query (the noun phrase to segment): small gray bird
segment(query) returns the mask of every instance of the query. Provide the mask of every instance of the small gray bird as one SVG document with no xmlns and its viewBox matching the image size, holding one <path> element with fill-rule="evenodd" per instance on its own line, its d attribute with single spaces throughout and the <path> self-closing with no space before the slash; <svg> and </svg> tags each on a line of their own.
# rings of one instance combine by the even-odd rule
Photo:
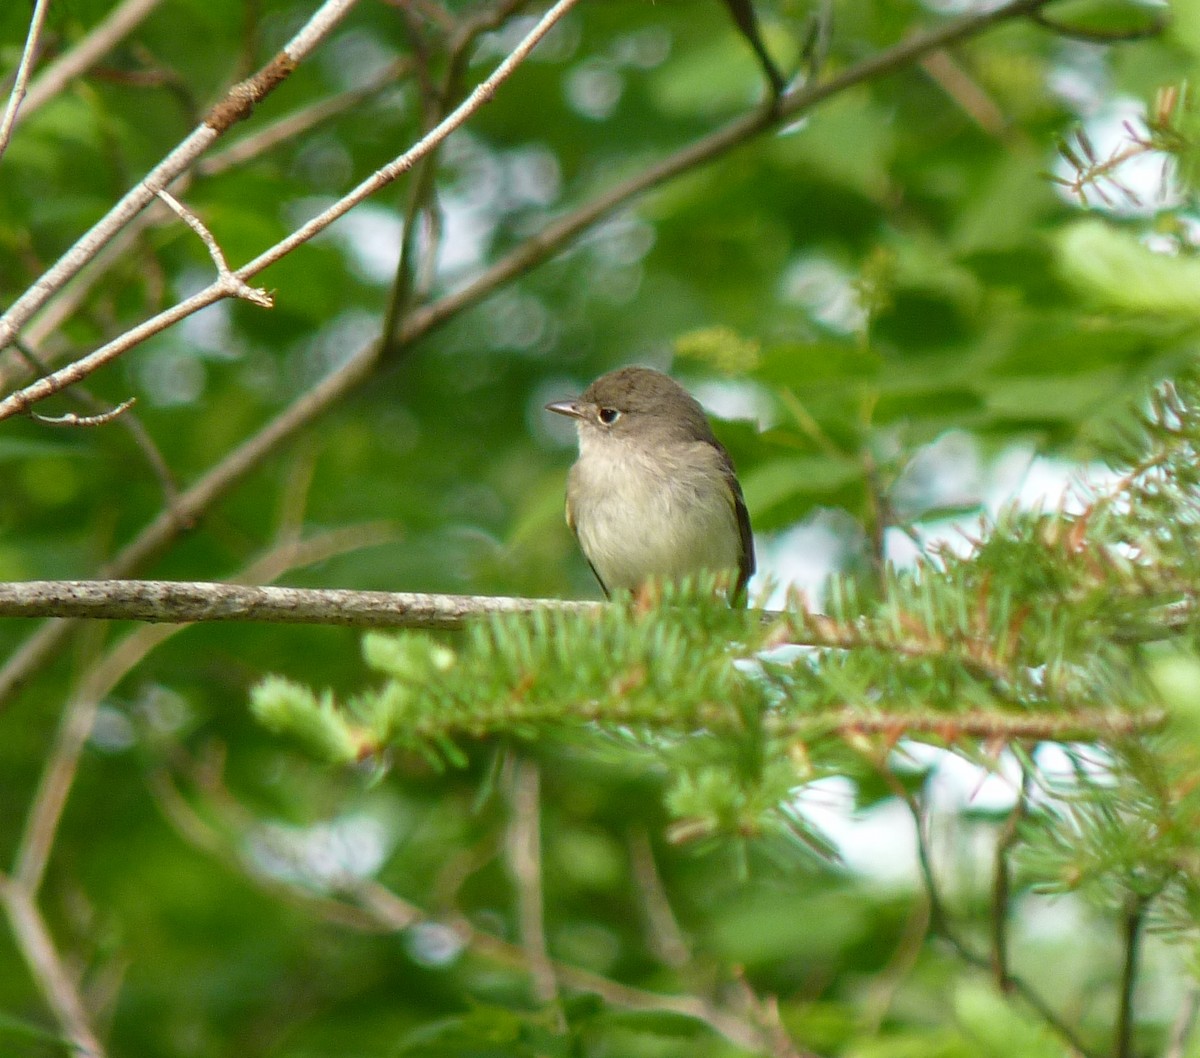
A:
<svg viewBox="0 0 1200 1058">
<path fill-rule="evenodd" d="M 649 579 L 676 580 L 703 570 L 730 573 L 732 583 L 731 600 L 739 600 L 756 565 L 749 516 L 730 456 L 716 438 L 701 407 L 684 388 L 663 373 L 643 367 L 626 367 L 600 377 L 577 399 L 547 404 L 547 410 L 575 418 L 580 451 L 567 479 L 566 518 L 605 593 L 635 589 Z"/>
</svg>

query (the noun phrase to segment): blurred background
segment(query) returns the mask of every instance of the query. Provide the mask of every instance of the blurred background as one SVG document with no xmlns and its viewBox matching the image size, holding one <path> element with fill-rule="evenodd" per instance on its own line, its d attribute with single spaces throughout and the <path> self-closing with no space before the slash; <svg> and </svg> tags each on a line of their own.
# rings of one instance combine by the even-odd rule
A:
<svg viewBox="0 0 1200 1058">
<path fill-rule="evenodd" d="M 574 433 L 542 407 L 627 362 L 669 369 L 703 401 L 737 464 L 757 538 L 760 598 L 778 601 L 790 584 L 819 606 L 831 571 L 862 576 L 966 539 L 1007 503 L 1070 505 L 1101 482 L 1148 389 L 1195 356 L 1197 215 L 1188 98 L 1169 94 L 1197 72 L 1200 20 L 1189 4 L 1071 3 L 1049 7 L 1050 26 L 1017 18 L 858 85 L 614 210 L 553 255 L 384 357 L 369 379 L 284 445 L 137 573 L 150 578 L 224 580 L 252 568 L 300 586 L 598 599 L 599 592 L 561 517 Z M 454 912 L 499 935 L 514 936 L 514 883 L 505 865 L 504 753 L 475 745 L 463 770 L 400 760 L 386 779 L 322 769 L 252 723 L 246 689 L 268 671 L 351 697 L 365 682 L 356 631 L 332 628 L 207 625 L 132 643 L 132 660 L 100 700 L 50 862 L 42 907 L 116 1055 L 566 1054 L 505 1012 L 531 1007 L 527 973 L 479 955 L 443 922 Z M 386 189 L 255 280 L 274 292 L 274 310 L 225 301 L 150 339 L 86 383 L 101 406 L 136 397 L 136 423 L 73 430 L 15 418 L 0 426 L 0 580 L 92 577 L 186 487 L 381 334 L 407 229 L 416 258 L 408 305 L 436 305 L 545 228 L 668 155 L 759 106 L 767 87 L 752 52 L 719 0 L 584 0 L 439 154 L 412 224 L 413 181 Z M 555 957 L 644 988 L 667 991 L 745 976 L 785 1000 L 787 1026 L 820 1052 L 905 1056 L 1066 1053 L 978 982 L 958 982 L 948 952 L 920 942 L 911 825 L 888 790 L 855 773 L 806 792 L 803 804 L 847 857 L 835 866 L 786 841 L 667 846 L 660 776 L 550 740 L 529 750 L 542 764 L 546 931 Z M 363 0 L 316 53 L 213 150 L 180 196 L 207 224 L 234 267 L 261 252 L 414 142 L 429 122 L 433 85 L 468 90 L 514 48 L 541 9 L 500 3 L 455 81 L 447 58 L 456 27 L 487 4 Z M 269 59 L 315 6 L 278 0 L 165 0 L 85 76 L 26 116 L 0 162 L 0 290 L 7 305 L 189 130 L 228 86 Z M 213 265 L 194 232 L 165 214 L 143 228 L 33 347 L 48 365 L 73 358 L 210 283 Z M 100 624 L 83 629 L 0 713 L 0 849 L 12 858 L 64 707 L 136 629 Z M 765 42 L 787 74 L 835 77 L 912 35 L 975 11 L 973 3 L 836 0 L 807 48 L 814 6 L 805 0 L 757 3 Z M 1085 1025 L 1118 984 L 1088 974 L 1116 944 L 1085 908 L 1028 895 L 1015 958 Z M 682 1016 L 583 1007 L 571 1011 L 578 1054 L 735 1054 L 731 1041 Z M 980 927 L 987 868 L 970 835 L 994 834 L 1012 803 L 1011 786 L 980 796 L 981 772 L 946 779 L 944 864 L 961 914 Z M 343 923 L 320 901 L 347 877 L 379 879 L 435 917 L 396 936 Z M 6 935 L 0 959 L 0 1053 L 62 1053 L 24 1030 L 48 1023 L 37 990 Z M 68 50 L 110 10 L 109 0 L 63 0 L 50 5 L 44 61 Z M 683 969 L 646 936 L 656 877 L 695 956 Z M 0 70 L 15 68 L 31 13 L 23 0 L 0 9 Z M 11 657 L 34 629 L 30 622 L 0 620 L 0 657 Z M 272 147 L 258 136 L 297 114 L 306 120 Z M 26 367 L 11 349 L 0 358 L 7 393 Z M 63 395 L 42 411 L 87 411 Z M 1167 999 L 1145 1031 L 1166 1031 Z M 914 775 L 946 763 L 917 755 Z M 247 140 L 245 158 L 219 152 Z"/>
</svg>

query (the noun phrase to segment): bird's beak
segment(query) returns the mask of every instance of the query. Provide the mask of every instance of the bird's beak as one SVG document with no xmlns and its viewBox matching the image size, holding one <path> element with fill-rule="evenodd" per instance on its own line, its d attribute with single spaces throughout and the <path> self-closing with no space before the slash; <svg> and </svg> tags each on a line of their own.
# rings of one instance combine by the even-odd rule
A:
<svg viewBox="0 0 1200 1058">
<path fill-rule="evenodd" d="M 589 405 L 578 400 L 567 400 L 549 403 L 545 406 L 546 410 L 562 415 L 579 419 L 583 419 L 588 416 Z"/>
</svg>

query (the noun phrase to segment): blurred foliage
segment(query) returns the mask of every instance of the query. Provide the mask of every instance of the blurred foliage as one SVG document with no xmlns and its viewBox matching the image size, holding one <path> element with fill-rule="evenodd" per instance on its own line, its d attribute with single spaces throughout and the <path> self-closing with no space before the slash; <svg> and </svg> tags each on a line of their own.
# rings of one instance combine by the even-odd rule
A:
<svg viewBox="0 0 1200 1058">
<path fill-rule="evenodd" d="M 907 795 L 926 815 L 945 919 L 967 952 L 988 951 L 995 846 L 1008 824 L 1013 766 L 1044 777 L 1029 797 L 1010 879 L 1011 964 L 1095 1053 L 1109 1053 L 1129 916 L 1152 900 L 1142 973 L 1165 997 L 1136 1007 L 1137 1053 L 1163 1053 L 1195 959 L 1195 757 L 1200 646 L 1190 630 L 1173 644 L 1094 649 L 1097 635 L 1140 637 L 1195 579 L 1187 447 L 1170 447 L 1181 411 L 1162 379 L 1187 380 L 1197 341 L 1197 4 L 1156 5 L 1071 0 L 849 89 L 805 115 L 659 187 L 406 349 L 140 572 L 151 577 L 223 579 L 293 539 L 387 520 L 396 540 L 328 554 L 286 576 L 294 585 L 597 598 L 598 592 L 561 519 L 572 437 L 540 409 L 611 367 L 634 361 L 670 368 L 708 403 L 740 470 L 766 580 L 797 578 L 863 648 L 812 667 L 766 660 L 756 674 L 730 665 L 732 644 L 766 644 L 746 615 L 698 608 L 688 623 L 614 612 L 602 627 L 504 622 L 455 635 L 368 639 L 369 660 L 408 692 L 372 713 L 357 636 L 343 629 L 200 625 L 143 647 L 146 656 L 99 703 L 39 902 L 114 1056 L 714 1055 L 768 1050 L 780 1031 L 814 1054 L 876 1057 L 1070 1054 L 1060 1031 L 944 943 L 919 881 Z M 762 101 L 765 88 L 755 57 L 718 0 L 585 1 L 439 155 L 435 189 L 443 240 L 425 299 L 454 290 L 548 222 Z M 179 141 L 229 84 L 267 61 L 316 5 L 283 0 L 167 0 L 96 68 L 21 124 L 0 163 L 0 301 L 11 303 L 124 191 Z M 108 405 L 130 398 L 178 484 L 192 481 L 381 330 L 410 191 L 402 182 L 263 275 L 276 309 L 222 303 L 145 343 L 87 384 Z M 1039 600 L 1014 637 L 1015 706 L 1054 713 L 1068 690 L 1098 707 L 1166 702 L 1175 719 L 1170 738 L 1111 749 L 968 739 L 943 756 L 883 737 L 773 740 L 751 729 L 773 680 L 794 682 L 796 707 L 883 706 L 878 667 L 923 609 L 958 654 L 897 664 L 884 695 L 910 709 L 992 708 L 997 690 L 968 655 L 976 617 L 953 602 L 987 589 L 987 631 L 1013 626 L 1003 599 Z M 89 577 L 160 511 L 168 490 L 127 427 L 69 431 L 18 418 L 0 426 L 0 578 Z M 242 165 L 197 177 L 183 195 L 238 266 L 413 142 L 424 124 L 415 72 Z M 390 5 L 362 1 L 320 50 L 226 138 L 235 143 L 422 50 L 434 81 L 445 75 L 445 35 L 429 12 L 472 13 L 470 1 Z M 212 264 L 197 237 L 173 218 L 148 227 L 37 351 L 52 362 L 79 355 L 208 282 Z M 95 625 L 0 713 L 0 863 L 10 864 L 63 708 L 98 659 L 142 633 Z M 1080 566 L 1062 517 L 1002 505 L 1041 472 L 1120 465 L 1176 451 L 1175 493 L 1146 466 L 1133 498 L 1084 527 L 1112 561 Z M 531 986 L 516 854 L 519 759 L 539 766 L 545 946 L 554 958 L 617 985 L 605 999 L 566 983 L 558 1005 Z M 532 672 L 523 704 L 575 702 L 614 655 L 646 677 L 609 727 L 522 714 L 491 726 L 457 720 L 467 691 L 501 693 Z M 832 77 L 965 6 L 838 0 L 818 76 Z M 8 933 L 0 930 L 0 1054 L 64 1054 L 51 1016 Z M 763 38 L 787 75 L 810 66 L 808 0 L 759 0 Z M 976 548 L 981 566 L 946 556 L 936 578 L 884 569 L 958 530 L 976 536 L 981 511 L 1001 529 Z M 106 0 L 54 2 L 43 59 L 66 52 L 113 6 Z M 323 768 L 252 718 L 245 702 L 265 672 L 285 674 L 263 717 L 348 766 Z M 758 1033 L 759 1045 L 674 1007 L 620 1003 L 619 988 L 693 998 Z M 464 87 L 485 76 L 519 38 L 520 16 L 477 42 Z M 0 4 L 0 70 L 16 67 L 31 4 Z M 380 919 L 378 885 L 421 908 L 418 919 Z M 977 767 L 958 800 L 937 799 L 964 756 Z M 27 622 L 0 621 L 5 658 L 30 634 Z M 1008 799 L 970 798 L 1010 769 Z M 722 727 L 700 699 L 743 716 Z M 81 410 L 64 395 L 43 411 Z M 332 703 L 355 702 L 354 726 Z"/>
</svg>

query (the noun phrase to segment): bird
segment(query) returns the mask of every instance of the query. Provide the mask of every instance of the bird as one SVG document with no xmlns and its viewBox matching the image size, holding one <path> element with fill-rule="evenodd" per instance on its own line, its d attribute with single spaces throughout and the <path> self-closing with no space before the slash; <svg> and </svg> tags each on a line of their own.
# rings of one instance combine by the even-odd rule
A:
<svg viewBox="0 0 1200 1058">
<path fill-rule="evenodd" d="M 549 411 L 575 419 L 580 452 L 568 475 L 565 517 L 606 596 L 639 589 L 651 580 L 676 581 L 705 570 L 729 575 L 729 601 L 740 602 L 755 566 L 753 537 L 747 508 L 731 457 L 717 439 L 701 406 L 680 384 L 661 371 L 629 365 L 595 379 L 578 398 L 546 404 Z"/>
</svg>

